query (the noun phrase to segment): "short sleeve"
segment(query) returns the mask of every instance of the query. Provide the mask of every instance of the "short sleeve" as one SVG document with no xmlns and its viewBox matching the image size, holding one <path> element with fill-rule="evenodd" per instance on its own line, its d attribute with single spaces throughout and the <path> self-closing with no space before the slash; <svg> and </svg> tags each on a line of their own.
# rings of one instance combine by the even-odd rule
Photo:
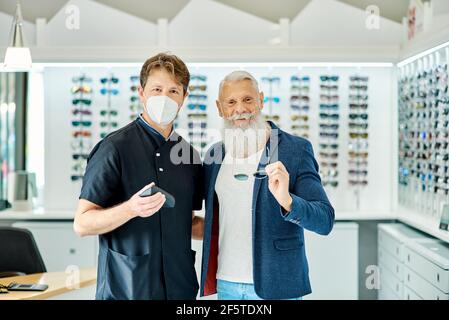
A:
<svg viewBox="0 0 449 320">
<path fill-rule="evenodd" d="M 120 158 L 118 152 L 111 141 L 104 140 L 97 144 L 89 156 L 81 190 L 80 199 L 84 199 L 96 204 L 103 208 L 107 208 L 117 204 L 120 200 L 121 180 Z"/>
</svg>

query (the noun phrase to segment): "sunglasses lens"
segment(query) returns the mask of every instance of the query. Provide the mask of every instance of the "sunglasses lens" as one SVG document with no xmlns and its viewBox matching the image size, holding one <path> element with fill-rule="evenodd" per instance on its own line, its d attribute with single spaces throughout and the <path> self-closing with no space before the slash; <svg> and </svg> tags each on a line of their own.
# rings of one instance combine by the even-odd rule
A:
<svg viewBox="0 0 449 320">
<path fill-rule="evenodd" d="M 249 179 L 249 176 L 245 174 L 235 174 L 234 177 L 237 180 L 241 181 L 245 181 Z"/>
</svg>

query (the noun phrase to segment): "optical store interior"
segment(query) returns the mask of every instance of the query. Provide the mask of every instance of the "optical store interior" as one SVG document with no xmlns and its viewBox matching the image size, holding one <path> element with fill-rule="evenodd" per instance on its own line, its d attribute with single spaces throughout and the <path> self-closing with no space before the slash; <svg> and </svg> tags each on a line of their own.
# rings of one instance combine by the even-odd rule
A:
<svg viewBox="0 0 449 320">
<path fill-rule="evenodd" d="M 174 130 L 193 146 L 204 160 L 208 149 L 220 140 L 224 123 L 216 107 L 220 82 L 233 71 L 244 70 L 254 77 L 264 95 L 262 115 L 288 134 L 308 140 L 312 145 L 322 185 L 335 211 L 334 226 L 327 236 L 304 229 L 304 242 L 312 294 L 304 295 L 303 300 L 449 300 L 449 135 L 449 2 L 445 0 L 366 0 L 175 0 L 171 1 L 55 0 L 0 0 L 0 67 L 0 285 L 0 299 L 95 300 L 99 251 L 99 236 L 81 237 L 74 232 L 74 220 L 89 154 L 96 145 L 111 133 L 136 120 L 145 111 L 139 97 L 140 71 L 145 60 L 161 52 L 173 53 L 185 62 L 190 73 L 189 93 L 174 123 Z M 192 240 L 191 247 L 196 253 L 195 270 L 200 283 L 204 240 Z M 8 291 L 7 284 L 14 283 L 48 285 L 45 291 Z M 197 299 L 217 299 L 217 295 L 201 296 L 199 291 Z M 199 216 L 206 215 L 204 205 Z M 67 277 L 74 281 L 67 286 Z"/>
</svg>

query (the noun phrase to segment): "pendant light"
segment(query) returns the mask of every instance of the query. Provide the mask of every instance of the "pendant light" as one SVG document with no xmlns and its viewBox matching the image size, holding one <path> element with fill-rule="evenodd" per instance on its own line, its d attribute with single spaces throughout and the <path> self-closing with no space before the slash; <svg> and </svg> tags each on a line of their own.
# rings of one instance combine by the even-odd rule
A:
<svg viewBox="0 0 449 320">
<path fill-rule="evenodd" d="M 17 70 L 21 70 L 25 71 L 30 69 L 32 65 L 31 53 L 29 48 L 25 46 L 24 42 L 23 27 L 23 22 L 20 4 L 18 2 L 17 5 L 12 27 L 11 32 L 11 37 L 10 46 L 7 48 L 4 61 L 4 67 L 8 69 Z"/>
</svg>

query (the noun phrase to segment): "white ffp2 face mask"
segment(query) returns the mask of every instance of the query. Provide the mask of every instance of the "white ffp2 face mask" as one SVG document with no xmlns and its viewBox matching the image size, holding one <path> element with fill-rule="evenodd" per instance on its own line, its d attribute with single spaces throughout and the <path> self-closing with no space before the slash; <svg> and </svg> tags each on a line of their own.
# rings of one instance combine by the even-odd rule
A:
<svg viewBox="0 0 449 320">
<path fill-rule="evenodd" d="M 150 96 L 147 100 L 146 104 L 145 109 L 147 113 L 152 120 L 158 124 L 162 125 L 166 125 L 172 122 L 176 117 L 178 113 L 179 107 L 177 103 L 172 99 L 167 96 Z"/>
</svg>

